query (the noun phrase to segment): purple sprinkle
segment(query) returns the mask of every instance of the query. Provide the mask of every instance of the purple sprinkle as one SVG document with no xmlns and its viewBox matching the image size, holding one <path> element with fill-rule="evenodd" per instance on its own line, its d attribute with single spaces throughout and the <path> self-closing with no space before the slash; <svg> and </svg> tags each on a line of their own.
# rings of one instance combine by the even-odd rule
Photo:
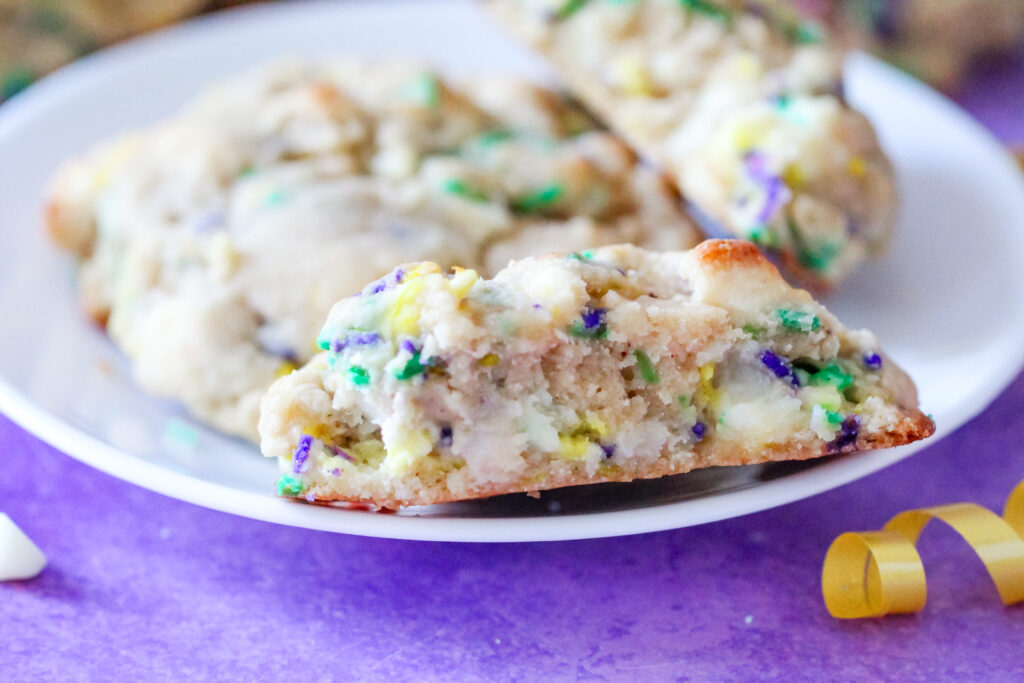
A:
<svg viewBox="0 0 1024 683">
<path fill-rule="evenodd" d="M 337 468 L 334 468 L 331 472 L 333 476 L 341 476 L 342 474 L 341 470 Z"/>
<path fill-rule="evenodd" d="M 396 285 L 402 282 L 404 278 L 405 273 L 402 268 L 397 268 L 394 273 Z"/>
<path fill-rule="evenodd" d="M 764 350 L 760 357 L 762 364 L 772 371 L 777 377 L 782 378 L 789 376 L 791 372 L 790 366 L 770 350 Z"/>
<path fill-rule="evenodd" d="M 706 434 L 706 425 L 698 420 L 691 429 L 692 433 L 697 440 L 699 442 L 703 440 Z"/>
<path fill-rule="evenodd" d="M 760 152 L 752 151 L 747 153 L 744 157 L 748 173 L 755 179 L 760 181 L 769 176 L 766 170 L 766 158 L 764 154 Z"/>
<path fill-rule="evenodd" d="M 538 310 L 542 310 L 543 308 L 542 304 L 534 303 L 533 306 L 534 309 Z"/>
<path fill-rule="evenodd" d="M 766 194 L 765 202 L 758 214 L 756 220 L 760 223 L 767 223 L 771 218 L 782 203 L 782 199 L 784 194 L 784 185 L 778 177 L 774 177 L 763 182 Z"/>
<path fill-rule="evenodd" d="M 410 353 L 411 354 L 415 354 L 418 350 L 414 344 L 411 340 L 405 339 L 400 344 L 400 348 Z"/>
<path fill-rule="evenodd" d="M 284 360 L 292 363 L 298 365 L 300 364 L 298 356 L 294 349 L 286 346 L 279 346 L 274 344 L 261 342 L 260 346 L 265 351 Z"/>
<path fill-rule="evenodd" d="M 583 312 L 581 317 L 585 329 L 593 329 L 604 324 L 604 318 L 607 310 L 603 308 L 596 308 L 592 309 L 588 306 Z"/>
<path fill-rule="evenodd" d="M 351 346 L 362 346 L 375 344 L 381 342 L 381 337 L 376 333 L 364 333 L 362 334 L 356 333 L 349 335 L 341 340 L 333 340 L 331 344 L 331 350 L 335 352 L 340 352 Z"/>
<path fill-rule="evenodd" d="M 829 453 L 837 453 L 846 450 L 851 450 L 855 445 L 859 435 L 861 421 L 858 415 L 852 414 L 847 417 L 842 423 L 840 429 L 840 434 L 831 442 L 827 446 Z"/>
<path fill-rule="evenodd" d="M 880 355 L 876 353 L 873 353 L 863 356 L 863 362 L 866 368 L 873 370 L 880 370 L 883 364 L 883 361 Z"/>
<path fill-rule="evenodd" d="M 902 0 L 891 0 L 880 4 L 870 13 L 872 26 L 877 36 L 884 42 L 891 42 L 899 39 L 904 30 L 906 9 L 905 4 Z"/>
<path fill-rule="evenodd" d="M 374 283 L 373 287 L 370 293 L 375 294 L 379 293 L 385 290 L 387 287 L 386 283 L 382 279 L 376 283 Z"/>
<path fill-rule="evenodd" d="M 350 462 L 354 461 L 352 457 L 346 452 L 340 448 L 335 446 L 331 446 L 330 449 L 334 454 L 336 456 L 341 457 L 346 460 Z"/>
<path fill-rule="evenodd" d="M 785 185 L 779 177 L 768 172 L 766 166 L 766 157 L 760 152 L 750 152 L 745 157 L 748 173 L 764 190 L 766 196 L 765 201 L 756 218 L 757 222 L 763 224 L 768 222 L 785 200 Z"/>
<path fill-rule="evenodd" d="M 300 438 L 298 445 L 293 455 L 293 472 L 297 474 L 303 472 L 305 464 L 309 456 L 313 438 L 307 434 L 303 434 Z"/>
<path fill-rule="evenodd" d="M 449 425 L 442 425 L 440 432 L 440 439 L 439 444 L 443 447 L 450 447 L 453 442 L 453 428 Z"/>
<path fill-rule="evenodd" d="M 215 210 L 204 214 L 193 223 L 193 231 L 201 234 L 206 233 L 223 224 L 225 217 L 223 211 Z"/>
<path fill-rule="evenodd" d="M 766 350 L 761 353 L 760 359 L 763 365 L 773 372 L 777 378 L 789 378 L 794 387 L 800 387 L 799 380 L 793 371 L 789 362 L 781 358 L 769 350 Z"/>
<path fill-rule="evenodd" d="M 599 444 L 602 451 L 605 459 L 608 459 L 614 456 L 617 447 L 613 444 Z"/>
</svg>

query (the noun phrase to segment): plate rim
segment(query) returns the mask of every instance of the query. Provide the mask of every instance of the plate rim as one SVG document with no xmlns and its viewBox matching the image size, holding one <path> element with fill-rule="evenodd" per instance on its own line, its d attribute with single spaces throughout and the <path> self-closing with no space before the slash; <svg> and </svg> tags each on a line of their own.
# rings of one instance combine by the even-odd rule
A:
<svg viewBox="0 0 1024 683">
<path fill-rule="evenodd" d="M 755 513 L 825 492 L 877 472 L 936 443 L 978 415 L 1000 395 L 1024 367 L 1024 314 L 1006 334 L 1020 342 L 1012 371 L 966 397 L 958 418 L 941 425 L 933 438 L 895 449 L 856 454 L 827 462 L 810 469 L 750 487 L 652 506 L 613 511 L 533 517 L 470 518 L 398 516 L 309 505 L 273 497 L 270 482 L 264 495 L 204 480 L 138 457 L 92 435 L 40 407 L 0 374 L 0 410 L 23 429 L 69 456 L 110 475 L 151 491 L 207 508 L 277 524 L 370 537 L 411 540 L 462 542 L 524 542 L 577 540 L 647 533 L 687 527 Z M 34 114 L 94 79 L 107 77 L 127 55 L 142 60 L 161 44 L 238 23 L 271 21 L 276 14 L 360 11 L 371 7 L 389 12 L 411 0 L 394 0 L 379 5 L 369 0 L 359 0 L 342 5 L 326 0 L 309 2 L 250 6 L 200 18 L 107 48 L 69 65 L 44 78 L 0 107 L 0 138 Z M 968 128 L 994 159 L 1001 156 L 1009 171 L 1018 172 L 1009 152 L 991 133 L 956 104 L 924 84 L 866 54 L 851 55 L 857 67 L 900 82 L 902 88 L 910 88 Z M 444 0 L 431 7 L 465 7 L 474 4 L 468 0 Z M 1020 200 L 1024 208 L 1024 175 Z"/>
</svg>

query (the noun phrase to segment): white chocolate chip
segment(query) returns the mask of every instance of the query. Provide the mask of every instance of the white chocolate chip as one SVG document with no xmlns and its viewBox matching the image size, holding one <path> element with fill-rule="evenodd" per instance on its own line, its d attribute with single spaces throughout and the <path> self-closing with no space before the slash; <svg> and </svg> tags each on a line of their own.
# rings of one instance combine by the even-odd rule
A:
<svg viewBox="0 0 1024 683">
<path fill-rule="evenodd" d="M 46 557 L 30 538 L 24 534 L 6 514 L 0 513 L 0 581 L 27 579 L 35 578 L 46 565 Z"/>
</svg>

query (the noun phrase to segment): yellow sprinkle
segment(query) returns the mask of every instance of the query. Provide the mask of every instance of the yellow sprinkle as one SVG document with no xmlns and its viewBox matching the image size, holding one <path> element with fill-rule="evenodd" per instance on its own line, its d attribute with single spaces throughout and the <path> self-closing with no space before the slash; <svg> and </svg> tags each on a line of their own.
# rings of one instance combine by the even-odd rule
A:
<svg viewBox="0 0 1024 683">
<path fill-rule="evenodd" d="M 431 452 L 433 445 L 429 432 L 425 430 L 417 430 L 400 435 L 394 442 L 388 445 L 388 452 L 385 463 L 393 473 L 406 473 L 413 469 L 418 461 Z"/>
<path fill-rule="evenodd" d="M 471 269 L 457 269 L 454 275 L 448 283 L 452 291 L 460 300 L 466 296 L 479 277 L 476 271 Z"/>
<path fill-rule="evenodd" d="M 393 338 L 400 335 L 415 336 L 419 333 L 419 319 L 421 312 L 419 298 L 424 288 L 425 280 L 417 276 L 411 281 L 404 281 L 403 286 L 399 291 L 394 302 L 391 307 L 390 316 Z"/>
<path fill-rule="evenodd" d="M 219 281 L 223 281 L 229 278 L 237 269 L 241 261 L 241 256 L 226 233 L 219 233 L 210 240 L 208 256 L 211 274 Z"/>
<path fill-rule="evenodd" d="M 753 148 L 756 144 L 759 136 L 759 132 L 758 128 L 752 125 L 736 125 L 733 134 L 733 143 L 738 150 L 748 150 Z"/>
<path fill-rule="evenodd" d="M 704 404 L 717 409 L 721 401 L 721 396 L 719 390 L 714 386 L 713 381 L 715 370 L 715 364 L 711 363 L 703 366 L 699 368 L 700 380 L 697 392 L 697 396 Z"/>
<path fill-rule="evenodd" d="M 293 363 L 289 361 L 285 361 L 280 364 L 275 372 L 275 377 L 282 377 L 291 374 L 298 367 Z"/>
<path fill-rule="evenodd" d="M 131 136 L 115 144 L 101 159 L 96 172 L 93 177 L 93 188 L 97 190 L 105 188 L 110 182 L 112 178 L 131 158 L 138 146 L 138 136 Z"/>
<path fill-rule="evenodd" d="M 867 169 L 867 165 L 864 159 L 859 156 L 854 156 L 849 159 L 848 164 L 848 169 L 851 175 L 858 177 L 863 177 L 866 173 Z"/>
<path fill-rule="evenodd" d="M 738 55 L 734 60 L 732 64 L 737 75 L 750 80 L 758 79 L 762 72 L 761 65 L 755 57 L 748 53 Z"/>
<path fill-rule="evenodd" d="M 317 424 L 319 425 L 307 426 L 302 430 L 302 432 L 311 436 L 315 439 L 323 441 L 326 440 L 329 435 L 329 430 L 324 424 Z"/>
<path fill-rule="evenodd" d="M 599 436 L 605 436 L 610 432 L 605 422 L 593 412 L 588 412 L 585 420 L 581 421 L 581 426 L 587 430 L 597 434 Z"/>
<path fill-rule="evenodd" d="M 812 409 L 814 405 L 819 405 L 828 410 L 837 411 L 841 409 L 843 401 L 843 397 L 834 386 L 826 386 L 816 387 L 811 386 L 800 389 L 799 396 L 805 408 Z"/>
<path fill-rule="evenodd" d="M 345 450 L 356 457 L 359 461 L 370 464 L 375 464 L 384 458 L 387 454 L 383 442 L 377 439 L 368 439 L 348 446 Z"/>
<path fill-rule="evenodd" d="M 783 179 L 790 188 L 800 188 L 806 184 L 806 176 L 801 166 L 795 163 L 788 165 L 782 175 Z"/>
<path fill-rule="evenodd" d="M 622 55 L 613 65 L 613 75 L 615 80 L 627 94 L 638 96 L 650 95 L 653 89 L 647 70 L 638 56 L 634 55 Z"/>
<path fill-rule="evenodd" d="M 586 458 L 593 445 L 586 436 L 577 436 L 559 435 L 560 449 L 560 456 L 566 459 L 573 460 L 582 460 Z"/>
<path fill-rule="evenodd" d="M 430 262 L 423 262 L 418 264 L 404 275 L 403 280 L 403 284 L 424 276 L 435 273 L 440 273 L 442 272 L 440 268 L 437 264 Z"/>
<path fill-rule="evenodd" d="M 492 353 L 488 353 L 483 357 L 479 361 L 479 365 L 486 367 L 494 366 L 499 363 L 500 357 L 496 354 Z"/>
</svg>

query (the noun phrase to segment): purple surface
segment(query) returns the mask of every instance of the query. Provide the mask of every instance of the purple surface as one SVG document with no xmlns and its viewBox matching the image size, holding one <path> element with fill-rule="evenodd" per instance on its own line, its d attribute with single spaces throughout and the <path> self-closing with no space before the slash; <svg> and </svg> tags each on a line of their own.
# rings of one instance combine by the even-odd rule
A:
<svg viewBox="0 0 1024 683">
<path fill-rule="evenodd" d="M 1012 486 L 1024 476 L 1024 377 L 1020 377 L 981 417 L 913 458 L 842 489 L 757 515 L 696 528 L 618 539 L 506 546 L 442 544 L 366 539 L 275 526 L 195 507 L 140 489 L 79 464 L 0 418 L 0 442 L 8 473 L 0 478 L 0 506 L 49 554 L 51 565 L 36 581 L 0 584 L 0 680 L 82 679 L 273 680 L 286 678 L 328 680 L 867 680 L 1010 680 L 1024 676 L 1024 608 L 1003 608 L 979 562 L 962 542 L 944 527 L 930 529 L 921 544 L 930 583 L 930 603 L 922 615 L 849 623 L 830 619 L 820 599 L 819 574 L 824 551 L 842 531 L 876 529 L 896 512 L 912 507 L 968 500 L 1000 509 Z M 1017 111 L 1024 98 L 1024 70 L 1013 63 L 980 76 L 961 99 L 1006 140 L 1024 140 L 1024 122 Z"/>
</svg>

